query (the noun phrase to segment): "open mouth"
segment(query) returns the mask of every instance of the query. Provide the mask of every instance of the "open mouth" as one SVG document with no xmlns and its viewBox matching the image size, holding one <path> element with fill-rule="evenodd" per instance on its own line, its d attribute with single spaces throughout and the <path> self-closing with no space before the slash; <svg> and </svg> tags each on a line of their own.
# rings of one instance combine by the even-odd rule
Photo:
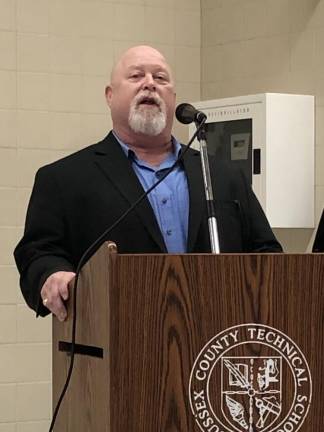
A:
<svg viewBox="0 0 324 432">
<path fill-rule="evenodd" d="M 155 99 L 153 98 L 148 97 L 144 97 L 139 101 L 138 105 L 144 105 L 155 106 L 159 107 L 159 105 Z"/>
</svg>

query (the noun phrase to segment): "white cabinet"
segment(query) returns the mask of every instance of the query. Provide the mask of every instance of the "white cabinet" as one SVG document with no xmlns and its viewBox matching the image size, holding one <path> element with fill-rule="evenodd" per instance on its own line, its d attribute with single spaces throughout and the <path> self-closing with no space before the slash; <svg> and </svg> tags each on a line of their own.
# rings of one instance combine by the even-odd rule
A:
<svg viewBox="0 0 324 432">
<path fill-rule="evenodd" d="M 207 115 L 207 122 L 206 126 L 208 148 L 217 156 L 228 160 L 234 164 L 240 164 L 247 175 L 272 227 L 277 228 L 314 228 L 314 96 L 266 93 L 260 94 L 197 102 L 192 104 Z M 190 137 L 196 129 L 193 123 L 189 130 Z M 197 141 L 194 146 L 198 148 Z"/>
</svg>

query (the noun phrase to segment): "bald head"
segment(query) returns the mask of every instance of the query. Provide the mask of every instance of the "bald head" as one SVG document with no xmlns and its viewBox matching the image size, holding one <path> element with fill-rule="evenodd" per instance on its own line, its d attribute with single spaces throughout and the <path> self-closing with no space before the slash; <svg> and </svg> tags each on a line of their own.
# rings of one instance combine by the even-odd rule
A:
<svg viewBox="0 0 324 432">
<path fill-rule="evenodd" d="M 123 54 L 113 67 L 111 74 L 111 83 L 106 89 L 107 102 L 110 108 L 113 124 L 113 128 L 121 138 L 126 136 L 129 141 L 136 138 L 143 139 L 147 135 L 170 140 L 175 108 L 175 96 L 174 83 L 171 69 L 163 55 L 157 50 L 149 46 L 142 45 L 130 48 Z"/>
<path fill-rule="evenodd" d="M 130 63 L 135 63 L 141 60 L 143 61 L 144 58 L 149 59 L 149 61 L 156 61 L 161 63 L 167 69 L 173 84 L 172 71 L 163 54 L 156 49 L 150 46 L 146 45 L 138 45 L 140 46 L 135 46 L 128 49 L 123 53 L 114 65 L 111 72 L 111 85 L 114 81 L 121 73 Z"/>
</svg>

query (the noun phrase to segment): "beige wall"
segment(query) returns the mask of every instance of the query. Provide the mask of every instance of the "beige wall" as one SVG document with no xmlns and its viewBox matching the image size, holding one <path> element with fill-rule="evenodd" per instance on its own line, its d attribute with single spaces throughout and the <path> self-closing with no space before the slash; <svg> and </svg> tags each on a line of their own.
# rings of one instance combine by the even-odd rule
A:
<svg viewBox="0 0 324 432">
<path fill-rule="evenodd" d="M 324 163 L 324 52 L 321 48 L 324 37 L 324 0 L 123 0 L 115 1 L 93 0 L 0 0 L 0 171 L 0 432 L 43 432 L 49 425 L 51 399 L 50 370 L 50 319 L 35 319 L 33 314 L 25 305 L 18 288 L 18 280 L 12 257 L 12 250 L 22 232 L 27 201 L 31 190 L 35 170 L 41 165 L 58 158 L 103 137 L 111 125 L 103 95 L 109 69 L 120 52 L 129 46 L 140 43 L 149 43 L 164 51 L 175 71 L 179 100 L 197 100 L 273 91 L 316 94 L 316 212 L 317 218 L 324 202 L 324 175 L 321 169 Z M 280 237 L 290 249 L 302 249 L 308 244 L 311 231 L 292 231 L 279 232 Z M 186 129 L 176 125 L 175 130 L 180 138 L 186 139 Z"/>
<path fill-rule="evenodd" d="M 324 204 L 324 53 L 324 0 L 201 0 L 201 13 L 202 43 L 201 50 L 202 68 L 201 99 L 212 99 L 268 92 L 307 94 L 316 95 L 316 176 L 315 180 L 316 218 L 317 223 Z M 313 230 L 280 229 L 275 231 L 287 251 L 304 252 L 312 243 Z"/>
<path fill-rule="evenodd" d="M 179 97 L 185 96 L 190 100 L 200 99 L 200 0 L 124 0 L 117 1 L 83 0 L 0 0 L 0 207 L 0 432 L 43 432 L 48 429 L 51 407 L 50 363 L 50 319 L 37 319 L 25 305 L 18 288 L 18 280 L 12 256 L 13 248 L 22 232 L 26 208 L 35 172 L 38 167 L 103 138 L 111 125 L 104 98 L 104 89 L 111 65 L 121 51 L 139 43 L 149 43 L 162 50 L 169 59 L 175 71 Z M 184 136 L 183 128 L 176 131 Z"/>
</svg>

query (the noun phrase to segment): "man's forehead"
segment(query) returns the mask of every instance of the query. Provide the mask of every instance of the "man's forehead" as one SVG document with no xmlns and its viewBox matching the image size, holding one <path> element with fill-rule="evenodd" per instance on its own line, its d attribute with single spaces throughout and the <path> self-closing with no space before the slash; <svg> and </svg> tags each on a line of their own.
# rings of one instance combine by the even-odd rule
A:
<svg viewBox="0 0 324 432">
<path fill-rule="evenodd" d="M 121 63 L 125 68 L 136 67 L 143 67 L 147 66 L 158 67 L 166 69 L 170 69 L 165 59 L 159 52 L 151 51 L 146 51 L 142 52 L 140 51 L 138 52 L 131 52 L 127 54 L 121 59 Z"/>
<path fill-rule="evenodd" d="M 127 70 L 138 67 L 151 67 L 155 69 L 162 69 L 166 71 L 171 75 L 171 69 L 163 55 L 158 51 L 151 47 L 145 46 L 140 46 L 131 48 L 124 53 L 114 67 L 112 72 L 112 76 L 114 76 L 115 72 L 119 72 Z"/>
</svg>

